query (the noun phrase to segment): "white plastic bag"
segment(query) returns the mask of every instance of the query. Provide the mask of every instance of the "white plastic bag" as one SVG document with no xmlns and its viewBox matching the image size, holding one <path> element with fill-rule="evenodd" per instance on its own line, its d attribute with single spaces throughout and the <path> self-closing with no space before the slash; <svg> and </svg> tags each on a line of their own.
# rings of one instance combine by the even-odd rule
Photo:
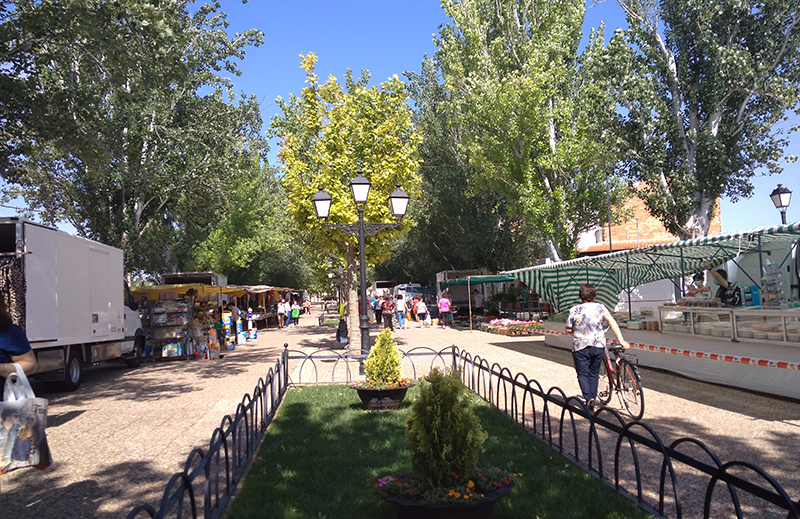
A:
<svg viewBox="0 0 800 519">
<path fill-rule="evenodd" d="M 52 458 L 45 433 L 48 404 L 47 399 L 36 397 L 26 375 L 18 364 L 13 364 L 17 372 L 7 376 L 4 391 L 4 401 L 0 403 L 0 464 L 0 474 L 21 468 L 34 467 L 42 470 L 52 464 Z"/>
<path fill-rule="evenodd" d="M 8 375 L 6 379 L 4 391 L 4 402 L 16 402 L 22 399 L 29 398 L 36 398 L 28 379 L 21 367 L 15 363 L 13 365 L 17 371 Z"/>
</svg>

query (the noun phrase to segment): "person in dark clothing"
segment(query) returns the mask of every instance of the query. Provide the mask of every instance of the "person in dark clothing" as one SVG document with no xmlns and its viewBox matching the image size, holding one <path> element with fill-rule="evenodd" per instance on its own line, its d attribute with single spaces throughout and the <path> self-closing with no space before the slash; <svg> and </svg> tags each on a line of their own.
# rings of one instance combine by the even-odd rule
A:
<svg viewBox="0 0 800 519">
<path fill-rule="evenodd" d="M 26 375 L 34 374 L 38 361 L 23 330 L 13 322 L 4 298 L 0 295 L 0 402 L 3 398 L 2 386 L 4 387 L 6 377 L 16 372 L 15 363 L 20 366 Z"/>
<path fill-rule="evenodd" d="M 386 295 L 384 298 L 382 305 L 382 319 L 384 323 L 384 328 L 388 328 L 392 331 L 394 331 L 393 322 L 395 310 L 395 306 L 390 296 Z"/>
</svg>

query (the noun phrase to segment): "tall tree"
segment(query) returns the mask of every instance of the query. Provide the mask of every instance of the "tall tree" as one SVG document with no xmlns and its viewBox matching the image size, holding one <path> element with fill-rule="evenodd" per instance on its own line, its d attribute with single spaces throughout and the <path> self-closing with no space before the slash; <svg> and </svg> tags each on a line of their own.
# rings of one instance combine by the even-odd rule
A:
<svg viewBox="0 0 800 519">
<path fill-rule="evenodd" d="M 414 123 L 422 131 L 423 139 L 420 149 L 423 182 L 419 199 L 411 207 L 415 224 L 394 246 L 391 258 L 376 267 L 379 279 L 392 279 L 398 282 L 418 282 L 434 284 L 436 271 L 485 267 L 494 272 L 529 265 L 546 254 L 530 227 L 519 214 L 513 214 L 502 192 L 485 187 L 474 179 L 479 175 L 460 143 L 460 137 L 464 132 L 457 105 L 452 103 L 452 95 L 441 82 L 433 60 L 426 58 L 419 73 L 407 73 L 409 93 L 415 104 Z"/>
<path fill-rule="evenodd" d="M 289 210 L 301 231 L 312 231 L 313 248 L 347 264 L 345 287 L 349 294 L 348 303 L 351 330 L 357 329 L 358 321 L 356 289 L 356 274 L 358 241 L 340 232 L 321 229 L 310 202 L 320 185 L 334 198 L 329 219 L 331 223 L 351 223 L 357 221 L 358 215 L 350 192 L 349 183 L 361 170 L 372 184 L 370 199 L 365 208 L 365 220 L 378 223 L 391 221 L 390 209 L 386 201 L 398 183 L 414 199 L 418 194 L 420 180 L 418 171 L 419 161 L 417 149 L 421 138 L 412 124 L 404 86 L 396 76 L 368 89 L 369 73 L 365 70 L 357 81 L 348 69 L 345 75 L 345 85 L 340 85 L 332 75 L 325 84 L 320 84 L 314 71 L 317 58 L 313 52 L 301 56 L 301 66 L 306 72 L 306 86 L 299 97 L 293 95 L 287 100 L 277 99 L 282 112 L 272 119 L 272 134 L 280 138 L 279 158 L 286 172 L 282 182 L 289 196 Z M 410 217 L 399 228 L 387 230 L 366 240 L 367 263 L 380 262 L 390 254 L 389 239 L 397 237 L 408 229 L 411 223 Z"/>
<path fill-rule="evenodd" d="M 646 187 L 639 192 L 651 213 L 660 219 L 668 230 L 685 239 L 707 235 L 715 201 L 723 195 L 734 201 L 752 194 L 751 179 L 761 167 L 769 173 L 778 173 L 788 138 L 776 125 L 797 111 L 800 100 L 800 3 L 796 0 L 723 1 L 697 0 L 617 0 L 627 14 L 629 31 L 618 30 L 608 43 L 607 76 L 612 78 L 620 113 L 621 141 L 626 152 L 624 164 L 628 174 Z"/>
<path fill-rule="evenodd" d="M 581 0 L 443 0 L 442 4 L 453 24 L 442 26 L 435 42 L 439 48 L 435 56 L 445 84 L 451 92 L 465 131 L 460 140 L 474 167 L 481 172 L 478 181 L 500 191 L 518 212 L 539 229 L 546 242 L 549 256 L 555 260 L 570 256 L 581 233 L 606 219 L 606 186 L 614 204 L 620 206 L 625 194 L 616 181 L 610 186 L 615 158 L 601 129 L 613 113 L 613 106 L 603 94 L 587 87 L 592 79 L 581 75 L 577 53 L 586 4 Z"/>
<path fill-rule="evenodd" d="M 2 21 L 3 52 L 0 78 L 9 95 L 3 105 L 3 136 L 6 147 L 0 158 L 7 197 L 23 196 L 30 209 L 41 209 L 40 217 L 46 222 L 68 221 L 81 235 L 125 249 L 126 265 L 132 271 L 160 272 L 170 268 L 170 253 L 196 221 L 206 224 L 226 210 L 229 192 L 240 177 L 259 173 L 238 167 L 252 153 L 264 153 L 266 144 L 259 132 L 261 125 L 259 106 L 253 97 L 235 97 L 229 80 L 217 74 L 221 71 L 238 74 L 234 60 L 242 57 L 246 46 L 262 42 L 259 31 L 248 31 L 229 39 L 224 30 L 228 24 L 217 3 L 203 5 L 190 15 L 186 0 L 107 2 L 80 0 L 69 2 L 23 0 L 14 4 Z"/>
<path fill-rule="evenodd" d="M 277 169 L 263 164 L 259 165 L 260 157 L 254 153 L 252 159 L 255 163 L 245 168 L 249 171 L 263 169 L 261 174 L 242 178 L 230 194 L 232 203 L 230 210 L 211 226 L 198 229 L 197 238 L 185 252 L 185 270 L 208 270 L 227 273 L 228 281 L 234 284 L 265 284 L 287 287 L 306 287 L 317 285 L 315 264 L 324 260 L 313 249 L 307 248 L 293 221 L 286 217 L 287 196 L 285 190 L 280 186 Z"/>
</svg>

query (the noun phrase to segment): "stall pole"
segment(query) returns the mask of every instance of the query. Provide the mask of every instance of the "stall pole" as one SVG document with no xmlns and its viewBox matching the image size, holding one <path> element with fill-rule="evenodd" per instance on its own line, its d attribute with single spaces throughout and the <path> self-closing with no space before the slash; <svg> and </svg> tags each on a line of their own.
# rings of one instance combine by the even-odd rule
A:
<svg viewBox="0 0 800 519">
<path fill-rule="evenodd" d="M 469 313 L 470 331 L 474 330 L 473 329 L 472 322 L 472 316 L 471 297 L 471 293 L 470 276 L 467 276 L 468 296 Z"/>
<path fill-rule="evenodd" d="M 682 247 L 679 249 L 680 253 L 681 276 L 681 298 L 686 293 L 685 280 L 685 265 L 684 260 L 683 249 Z"/>
<path fill-rule="evenodd" d="M 629 257 L 626 253 L 625 259 L 626 257 L 626 276 L 627 294 L 628 298 L 629 316 L 629 320 L 633 319 L 632 318 L 631 295 L 630 281 L 629 264 Z"/>
</svg>

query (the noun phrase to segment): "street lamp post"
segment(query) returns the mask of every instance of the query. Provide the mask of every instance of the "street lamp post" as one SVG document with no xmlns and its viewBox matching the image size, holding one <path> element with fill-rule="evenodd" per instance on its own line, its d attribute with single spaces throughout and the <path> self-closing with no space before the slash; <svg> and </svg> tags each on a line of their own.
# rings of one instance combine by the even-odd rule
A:
<svg viewBox="0 0 800 519">
<path fill-rule="evenodd" d="M 350 182 L 351 193 L 358 210 L 358 222 L 347 224 L 329 224 L 324 222 L 329 216 L 332 203 L 332 197 L 320 186 L 312 201 L 316 215 L 322 227 L 342 231 L 348 236 L 358 238 L 359 244 L 360 276 L 360 310 L 361 354 L 366 355 L 370 351 L 369 333 L 368 306 L 366 292 L 365 236 L 375 236 L 384 229 L 398 227 L 406 212 L 410 197 L 397 184 L 394 192 L 390 195 L 389 200 L 393 216 L 399 219 L 396 223 L 372 223 L 364 221 L 364 210 L 372 184 L 359 172 L 355 178 Z"/>
<path fill-rule="evenodd" d="M 770 196 L 776 208 L 780 210 L 783 225 L 786 225 L 786 211 L 790 203 L 792 191 L 778 183 L 777 187 L 770 195 Z"/>
</svg>

